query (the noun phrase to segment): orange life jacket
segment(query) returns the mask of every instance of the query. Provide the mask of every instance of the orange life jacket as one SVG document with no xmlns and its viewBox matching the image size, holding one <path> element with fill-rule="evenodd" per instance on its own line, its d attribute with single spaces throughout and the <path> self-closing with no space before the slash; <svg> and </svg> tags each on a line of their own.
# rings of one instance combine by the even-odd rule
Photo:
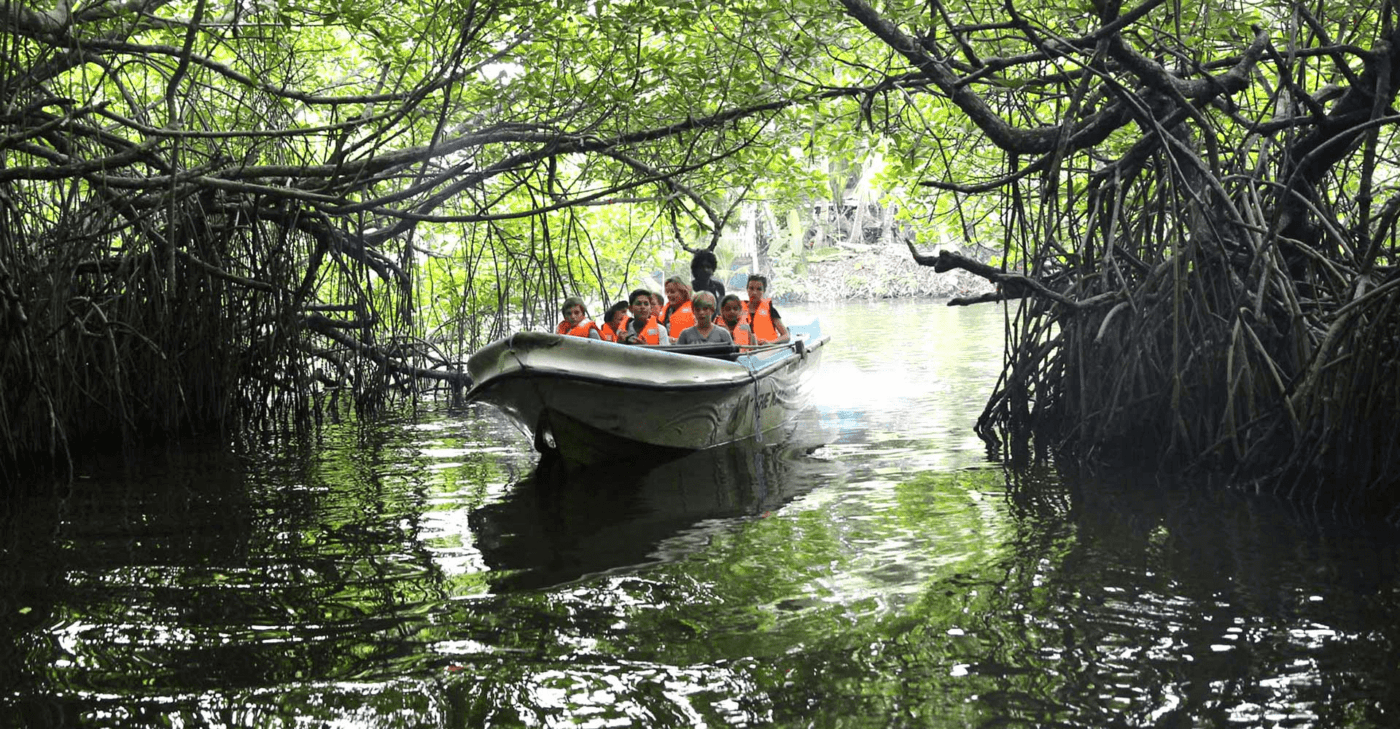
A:
<svg viewBox="0 0 1400 729">
<path fill-rule="evenodd" d="M 669 314 L 667 319 L 669 334 L 672 340 L 678 339 L 681 331 L 697 324 L 693 312 L 691 301 L 683 301 L 675 310 L 668 309 Z"/>
<path fill-rule="evenodd" d="M 660 338 L 661 326 L 657 322 L 655 316 L 650 316 L 644 325 L 638 333 L 638 335 L 644 343 L 655 345 L 660 344 Z"/>
<path fill-rule="evenodd" d="M 751 334 L 751 330 L 741 321 L 732 329 L 728 329 L 735 345 L 751 345 L 756 343 Z"/>
<path fill-rule="evenodd" d="M 619 342 L 623 341 L 633 318 L 630 314 L 626 314 L 621 322 L 614 328 L 611 324 L 605 323 L 599 327 L 602 338 L 606 341 Z"/>
<path fill-rule="evenodd" d="M 592 321 L 588 319 L 584 319 L 581 323 L 562 333 L 567 335 L 588 338 L 590 331 L 598 331 L 597 325 Z"/>
<path fill-rule="evenodd" d="M 571 327 L 566 320 L 565 320 L 558 323 L 555 330 L 556 334 L 564 335 L 568 334 Z"/>
<path fill-rule="evenodd" d="M 751 328 L 755 337 L 758 342 L 771 342 L 777 340 L 779 336 L 772 322 L 771 313 L 771 299 L 763 298 L 760 302 L 756 310 L 748 314 L 748 323 Z M 745 303 L 747 309 L 749 301 Z"/>
</svg>

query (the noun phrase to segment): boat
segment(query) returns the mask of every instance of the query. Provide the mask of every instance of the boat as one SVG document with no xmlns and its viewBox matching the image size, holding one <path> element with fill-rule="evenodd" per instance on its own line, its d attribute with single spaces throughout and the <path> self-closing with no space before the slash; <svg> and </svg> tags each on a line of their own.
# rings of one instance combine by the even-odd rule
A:
<svg viewBox="0 0 1400 729">
<path fill-rule="evenodd" d="M 629 345 L 542 332 L 519 332 L 484 346 L 467 361 L 473 385 L 466 394 L 467 402 L 487 402 L 504 412 L 533 439 L 536 450 L 576 466 L 635 461 L 665 461 L 695 451 L 750 439 L 761 440 L 806 407 L 813 379 L 829 337 L 815 323 L 789 326 L 790 342 L 752 348 L 733 345 Z"/>
</svg>

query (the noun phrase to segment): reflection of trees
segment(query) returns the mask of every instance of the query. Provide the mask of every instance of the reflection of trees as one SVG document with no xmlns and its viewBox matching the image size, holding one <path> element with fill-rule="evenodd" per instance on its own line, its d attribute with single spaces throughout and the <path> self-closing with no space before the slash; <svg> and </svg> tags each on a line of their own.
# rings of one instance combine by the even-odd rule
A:
<svg viewBox="0 0 1400 729">
<path fill-rule="evenodd" d="M 1000 685 L 979 695 L 994 709 L 1031 721 L 1091 724 L 1120 720 L 1132 724 L 1262 722 L 1264 714 L 1281 714 L 1335 725 L 1362 706 L 1368 711 L 1393 711 L 1395 701 L 1376 668 L 1396 666 L 1393 638 L 1375 639 L 1394 631 L 1394 600 L 1376 592 L 1386 577 L 1386 557 L 1373 553 L 1374 539 L 1286 512 L 1277 502 L 1246 499 L 1212 490 L 1163 484 L 1144 474 L 1098 475 L 1048 485 L 1063 499 L 1057 505 L 1046 499 L 1046 478 L 1035 485 L 1013 478 L 1013 504 L 1023 509 L 1016 538 L 999 575 L 987 575 L 982 587 L 993 596 L 975 631 L 983 640 L 969 671 Z"/>
<path fill-rule="evenodd" d="M 29 725 L 59 725 L 41 718 L 65 711 L 62 699 L 40 700 L 74 684 L 99 690 L 110 686 L 116 675 L 138 665 L 142 672 L 127 679 L 134 688 L 164 681 L 178 669 L 152 660 L 150 652 L 129 644 L 165 640 L 173 645 L 187 636 L 170 618 L 218 606 L 213 601 L 197 597 L 180 583 L 213 564 L 237 564 L 248 560 L 247 490 L 232 458 L 215 453 L 176 452 L 163 459 L 124 464 L 119 454 L 93 455 L 79 462 L 79 472 L 91 474 L 74 482 L 8 500 L 0 531 L 0 682 L 17 701 L 16 711 L 34 719 Z"/>
<path fill-rule="evenodd" d="M 696 635 L 659 648 L 631 641 L 613 649 L 630 656 L 690 666 L 735 655 L 754 656 L 755 694 L 744 700 L 771 706 L 778 724 L 802 721 L 817 707 L 840 707 L 841 714 L 915 725 L 997 722 L 1074 726 L 1267 723 L 1266 713 L 1333 725 L 1355 718 L 1374 723 L 1394 709 L 1395 599 L 1383 591 L 1394 554 L 1373 554 L 1374 539 L 1295 517 L 1270 502 L 1251 501 L 1213 492 L 1096 477 L 1092 489 L 1042 473 L 1014 477 L 1009 502 L 986 499 L 1001 490 L 997 472 L 926 475 L 899 486 L 897 505 L 872 526 L 854 504 L 816 506 L 727 535 L 703 561 L 687 563 L 682 576 L 697 583 L 694 610 L 678 599 L 663 618 L 697 626 Z M 666 629 L 630 615 L 633 630 Z"/>
<path fill-rule="evenodd" d="M 309 718 L 432 716 L 465 725 L 553 718 L 655 716 L 682 724 L 689 707 L 709 723 L 799 724 L 827 710 L 885 725 L 1012 723 L 1091 726 L 1249 723 L 1250 707 L 1307 717 L 1316 725 L 1381 724 L 1398 707 L 1389 680 L 1396 662 L 1394 548 L 1361 532 L 1300 518 L 1258 500 L 1099 475 L 1061 479 L 1045 471 L 1007 475 L 993 470 L 924 474 L 895 483 L 868 474 L 855 481 L 841 465 L 803 457 L 764 461 L 765 497 L 744 462 L 716 464 L 714 472 L 676 462 L 672 493 L 691 495 L 677 479 L 693 476 L 736 498 L 663 504 L 646 498 L 603 501 L 628 514 L 582 511 L 584 493 L 546 508 L 517 484 L 499 507 L 483 508 L 487 492 L 514 480 L 505 462 L 468 453 L 446 473 L 432 470 L 433 447 L 459 451 L 458 433 L 332 427 L 317 449 L 226 468 L 193 457 L 182 469 L 90 485 L 22 522 L 9 518 L 0 532 L 3 650 L 20 661 L 0 669 L 18 710 L 49 725 L 103 705 L 147 718 L 207 710 L 231 724 L 283 712 Z M 449 492 L 462 495 L 453 505 L 505 526 L 492 537 L 474 521 L 469 535 L 524 574 L 553 549 L 593 550 L 602 538 L 664 559 L 644 569 L 618 570 L 543 590 L 486 595 L 484 584 L 449 583 L 433 550 L 430 510 Z M 606 570 L 631 559 L 620 546 L 601 563 L 563 565 L 571 572 Z M 515 553 L 531 536 L 565 541 Z M 565 535 L 550 533 L 559 518 L 576 520 Z M 35 609 L 16 619 L 16 601 Z M 491 443 L 487 432 L 464 440 Z M 216 473 L 237 474 L 207 486 Z"/>
<path fill-rule="evenodd" d="M 348 425 L 327 428 L 314 452 L 272 443 L 241 463 L 212 461 L 207 451 L 127 477 L 93 479 L 47 515 L 33 509 L 20 534 L 33 538 L 6 540 L 0 584 L 8 605 L 31 607 L 21 624 L 5 624 L 17 661 L 6 661 L 3 677 L 28 712 L 67 703 L 69 714 L 93 711 L 97 706 L 192 708 L 199 693 L 253 692 L 310 681 L 383 680 L 421 670 L 430 653 L 422 647 L 442 635 L 429 613 L 447 597 L 442 574 L 421 531 L 430 470 L 418 452 L 420 436 L 405 427 Z M 468 459 L 466 479 L 501 478 Z M 365 696 L 368 703 L 391 705 L 405 696 Z"/>
<path fill-rule="evenodd" d="M 131 483 L 117 478 L 94 483 L 73 499 L 86 513 L 64 526 L 67 546 L 43 564 L 44 579 L 57 576 L 23 626 L 24 658 L 13 665 L 17 700 L 31 716 L 94 716 L 96 711 L 128 711 L 134 725 L 166 717 L 212 717 L 236 725 L 284 713 L 310 719 L 428 715 L 502 716 L 501 696 L 526 691 L 534 672 L 557 663 L 551 645 L 568 654 L 615 629 L 608 602 L 621 592 L 585 606 L 544 593 L 448 602 L 482 592 L 442 574 L 428 522 L 433 504 L 454 493 L 450 508 L 463 510 L 511 477 L 499 456 L 474 452 L 455 436 L 463 429 L 470 444 L 499 441 L 499 433 L 471 433 L 471 419 L 446 436 L 393 426 L 330 426 L 314 447 L 268 442 L 247 462 L 222 464 L 229 481 L 206 488 L 209 466 L 195 453 L 184 479 L 154 473 Z M 800 479 L 802 455 L 771 450 L 730 449 L 672 464 L 635 484 L 642 502 L 625 518 L 614 513 L 590 526 L 646 553 L 699 520 L 772 508 L 812 485 Z M 499 682 L 483 706 L 423 705 L 422 685 L 442 679 L 447 662 L 472 663 L 454 650 L 510 651 L 505 663 L 492 656 L 470 669 Z M 449 473 L 430 468 L 433 448 L 454 452 Z M 541 521 L 530 534 L 552 537 L 549 520 L 535 509 L 525 516 Z M 34 546 L 22 554 L 7 552 L 5 565 L 37 558 Z M 96 549 L 106 533 L 125 547 Z M 507 508 L 524 508 L 512 491 Z M 588 502 L 588 494 L 576 494 L 574 507 Z M 63 522 L 57 514 L 38 533 Z M 480 572 L 457 580 L 487 579 Z"/>
</svg>

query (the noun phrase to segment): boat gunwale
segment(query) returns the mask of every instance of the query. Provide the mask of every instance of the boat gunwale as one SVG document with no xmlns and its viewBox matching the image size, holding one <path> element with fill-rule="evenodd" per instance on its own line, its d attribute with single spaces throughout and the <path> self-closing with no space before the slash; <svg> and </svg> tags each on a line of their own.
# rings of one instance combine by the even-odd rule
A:
<svg viewBox="0 0 1400 729">
<path fill-rule="evenodd" d="M 571 369 L 522 365 L 517 369 L 497 373 L 473 386 L 465 395 L 466 402 L 477 400 L 487 389 L 496 384 L 523 378 L 546 376 L 613 387 L 624 390 L 642 390 L 700 392 L 711 390 L 725 390 L 748 386 L 754 382 L 772 375 L 779 367 L 788 363 L 794 357 L 805 358 L 807 353 L 814 351 L 827 343 L 831 337 L 825 335 L 813 342 L 804 334 L 801 339 L 795 340 L 784 347 L 792 355 L 778 357 L 756 369 L 752 369 L 739 362 L 724 361 L 738 369 L 727 379 L 695 382 L 654 382 L 624 379 Z M 669 350 L 637 350 L 663 354 L 675 354 L 691 357 L 704 356 Z M 801 353 L 797 349 L 799 342 L 803 345 Z"/>
</svg>

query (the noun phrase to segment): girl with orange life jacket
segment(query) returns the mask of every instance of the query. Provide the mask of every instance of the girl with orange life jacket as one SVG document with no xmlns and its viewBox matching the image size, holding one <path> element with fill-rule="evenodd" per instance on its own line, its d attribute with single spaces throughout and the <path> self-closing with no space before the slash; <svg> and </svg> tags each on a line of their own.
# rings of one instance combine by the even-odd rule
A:
<svg viewBox="0 0 1400 729">
<path fill-rule="evenodd" d="M 681 277 L 671 277 L 665 281 L 664 288 L 668 302 L 661 322 L 667 326 L 669 335 L 673 339 L 677 339 L 682 330 L 696 325 L 691 299 L 691 290 Z"/>
<path fill-rule="evenodd" d="M 588 318 L 585 306 L 581 298 L 577 297 L 568 297 L 561 306 L 561 312 L 565 320 L 559 324 L 555 331 L 562 334 L 600 340 L 602 337 L 596 324 Z"/>
<path fill-rule="evenodd" d="M 756 344 L 752 331 L 743 321 L 744 313 L 743 302 L 736 294 L 727 294 L 721 299 L 720 308 L 721 322 L 728 329 L 735 344 L 742 345 L 751 345 Z"/>
<path fill-rule="evenodd" d="M 758 343 L 765 344 L 789 341 L 789 334 L 776 309 L 768 298 L 763 298 L 767 284 L 767 277 L 757 274 L 751 274 L 746 287 L 749 298 L 747 305 L 747 321 Z"/>
<path fill-rule="evenodd" d="M 604 341 L 619 342 L 622 334 L 625 330 L 629 318 L 627 314 L 629 304 L 625 301 L 618 301 L 608 309 L 604 319 L 604 323 L 600 328 L 601 336 Z"/>
</svg>

